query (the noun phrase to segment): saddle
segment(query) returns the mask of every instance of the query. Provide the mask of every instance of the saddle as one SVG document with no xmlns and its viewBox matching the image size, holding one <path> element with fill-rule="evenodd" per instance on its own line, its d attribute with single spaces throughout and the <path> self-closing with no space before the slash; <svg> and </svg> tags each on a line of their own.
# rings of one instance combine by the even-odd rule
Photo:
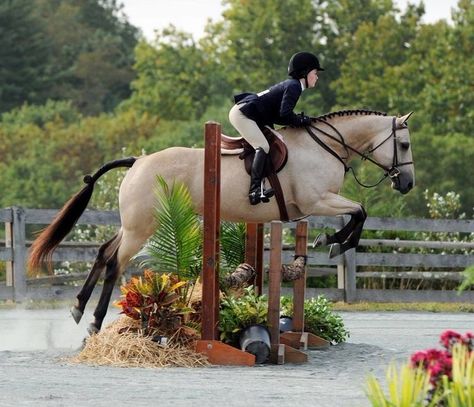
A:
<svg viewBox="0 0 474 407">
<path fill-rule="evenodd" d="M 281 135 L 266 125 L 261 129 L 268 142 L 270 147 L 269 154 L 270 160 L 267 160 L 264 171 L 264 177 L 268 178 L 269 182 L 275 192 L 275 197 L 279 208 L 281 221 L 285 221 L 289 220 L 282 189 L 278 178 L 277 173 L 283 169 L 287 161 L 288 155 L 288 150 Z M 244 165 L 247 173 L 251 175 L 251 168 L 255 152 L 254 148 L 242 137 L 231 137 L 221 134 L 221 153 L 225 155 L 239 155 L 239 159 L 244 160 Z"/>
</svg>

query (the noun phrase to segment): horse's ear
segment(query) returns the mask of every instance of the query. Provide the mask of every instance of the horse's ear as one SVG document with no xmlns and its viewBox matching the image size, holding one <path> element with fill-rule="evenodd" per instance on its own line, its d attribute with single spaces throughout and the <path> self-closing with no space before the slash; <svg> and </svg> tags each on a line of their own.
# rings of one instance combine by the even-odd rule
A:
<svg viewBox="0 0 474 407">
<path fill-rule="evenodd" d="M 413 113 L 413 111 L 412 111 L 407 114 L 401 117 L 397 118 L 397 127 L 401 127 L 401 126 L 405 125 L 408 120 Z"/>
</svg>

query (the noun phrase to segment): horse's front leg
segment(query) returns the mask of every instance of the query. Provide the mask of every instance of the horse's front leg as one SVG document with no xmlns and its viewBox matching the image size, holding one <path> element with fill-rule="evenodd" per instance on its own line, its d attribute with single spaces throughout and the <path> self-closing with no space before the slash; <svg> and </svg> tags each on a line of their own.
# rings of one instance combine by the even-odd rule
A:
<svg viewBox="0 0 474 407">
<path fill-rule="evenodd" d="M 343 253 L 348 250 L 357 246 L 360 238 L 365 220 L 367 216 L 365 210 L 361 204 L 354 202 L 336 194 L 331 193 L 327 193 L 324 198 L 317 203 L 314 214 L 330 216 L 347 214 L 351 216 L 349 222 L 340 230 L 332 235 L 324 234 L 319 235 L 314 242 L 314 246 L 321 246 L 330 245 L 331 247 L 329 254 L 331 258 Z"/>
</svg>

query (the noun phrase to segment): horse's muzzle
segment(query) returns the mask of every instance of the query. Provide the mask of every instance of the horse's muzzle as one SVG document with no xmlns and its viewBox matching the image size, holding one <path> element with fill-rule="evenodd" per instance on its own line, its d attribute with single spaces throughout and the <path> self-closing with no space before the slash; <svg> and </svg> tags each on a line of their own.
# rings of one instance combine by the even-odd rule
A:
<svg viewBox="0 0 474 407">
<path fill-rule="evenodd" d="M 403 176 L 401 176 L 401 174 L 396 175 L 398 176 L 392 177 L 391 178 L 392 184 L 392 188 L 398 191 L 403 194 L 407 194 L 413 187 L 414 185 L 412 180 L 405 180 Z"/>
</svg>

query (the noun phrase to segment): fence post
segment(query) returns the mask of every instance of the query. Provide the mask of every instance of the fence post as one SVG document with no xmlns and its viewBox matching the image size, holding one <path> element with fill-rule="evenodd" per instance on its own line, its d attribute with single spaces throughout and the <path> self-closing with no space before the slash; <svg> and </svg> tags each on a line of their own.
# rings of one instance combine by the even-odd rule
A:
<svg viewBox="0 0 474 407">
<path fill-rule="evenodd" d="M 346 296 L 346 286 L 345 282 L 346 266 L 345 258 L 344 256 L 340 256 L 338 261 L 337 268 L 337 288 L 339 289 L 343 289 L 344 291 L 344 300 Z M 343 228 L 345 224 L 345 218 L 346 217 L 343 216 L 339 217 L 340 223 L 340 228 L 339 230 Z"/>
<path fill-rule="evenodd" d="M 5 247 L 10 249 L 13 257 L 13 220 L 12 208 L 8 208 L 10 211 L 10 221 L 5 223 Z M 6 286 L 10 287 L 14 285 L 13 262 L 13 258 L 12 256 L 11 260 L 6 262 Z"/>
<path fill-rule="evenodd" d="M 18 207 L 12 207 L 12 236 L 13 258 L 13 275 L 14 297 L 15 301 L 20 301 L 20 302 L 26 298 L 27 291 L 26 276 L 26 257 L 27 253 L 26 246 L 25 213 L 25 209 Z"/>
<path fill-rule="evenodd" d="M 356 288 L 356 249 L 354 248 L 347 251 L 343 254 L 344 258 L 344 279 L 345 293 L 344 298 L 346 303 L 351 303 L 355 302 L 357 297 Z"/>
</svg>

